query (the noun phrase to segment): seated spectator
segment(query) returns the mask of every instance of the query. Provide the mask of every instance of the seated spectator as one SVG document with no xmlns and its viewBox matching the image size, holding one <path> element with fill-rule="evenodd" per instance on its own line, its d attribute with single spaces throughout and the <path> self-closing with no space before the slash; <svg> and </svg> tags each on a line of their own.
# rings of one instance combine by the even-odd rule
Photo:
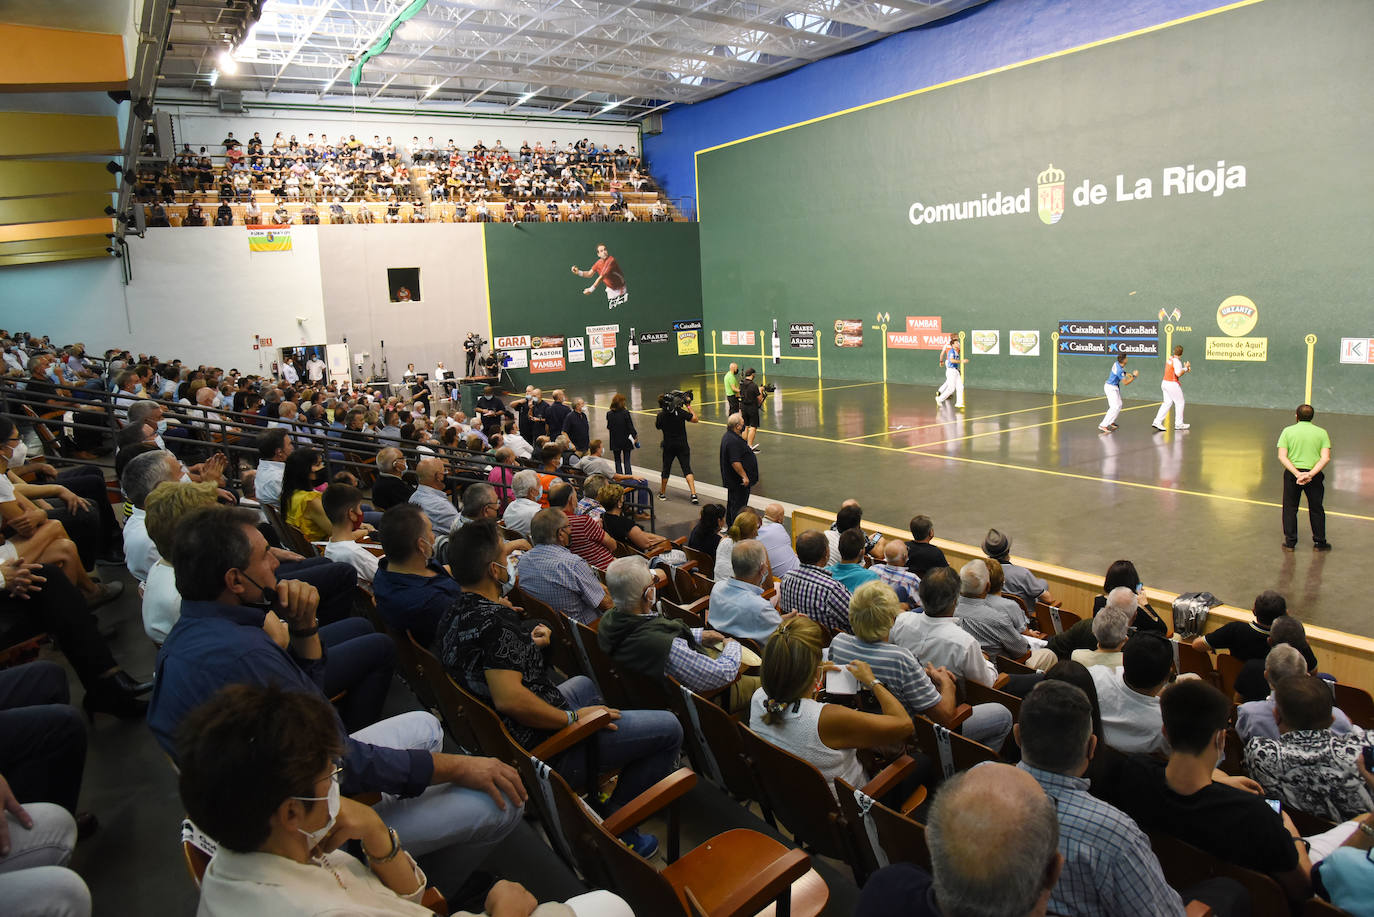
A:
<svg viewBox="0 0 1374 917">
<path fill-rule="evenodd" d="M 955 616 L 959 605 L 960 576 L 953 568 L 930 568 L 922 579 L 919 591 L 924 613 L 909 612 L 899 615 L 892 629 L 891 641 L 905 648 L 924 663 L 949 670 L 956 677 L 990 686 L 996 681 L 996 667 L 983 655 L 978 639 L 960 626 Z"/>
<path fill-rule="evenodd" d="M 1174 667 L 1172 653 L 1167 640 L 1149 633 L 1132 636 L 1123 647 L 1123 666 L 1120 670 L 1096 665 L 1090 669 L 1097 690 L 1105 742 L 1113 748 L 1124 753 L 1140 753 L 1167 752 L 1167 747 L 1161 727 L 1160 696 L 1173 677 Z"/>
<path fill-rule="evenodd" d="M 603 529 L 615 539 L 643 553 L 658 555 L 662 561 L 671 565 L 678 565 L 686 562 L 685 555 L 674 547 L 665 537 L 645 530 L 635 520 L 632 507 L 624 502 L 625 488 L 615 484 L 609 484 L 599 492 L 599 499 L 605 511 L 600 520 Z"/>
<path fill-rule="evenodd" d="M 760 525 L 758 538 L 767 547 L 769 566 L 773 576 L 780 578 L 797 567 L 799 562 L 792 546 L 792 540 L 784 524 L 785 516 L 784 508 L 779 503 L 771 503 L 764 508 L 763 518 Z"/>
<path fill-rule="evenodd" d="M 330 538 L 323 550 L 323 555 L 332 561 L 348 564 L 356 570 L 359 584 L 370 590 L 379 565 L 378 557 L 359 543 L 372 533 L 372 527 L 364 523 L 362 506 L 364 499 L 362 491 L 351 485 L 335 483 L 328 486 L 322 495 L 321 504 L 332 525 Z"/>
<path fill-rule="evenodd" d="M 858 501 L 851 498 L 844 501 L 836 515 L 836 521 L 825 534 L 829 545 L 828 566 L 834 566 L 842 562 L 839 547 L 839 538 L 843 533 L 852 529 L 862 534 L 865 540 L 864 553 L 875 551 L 880 539 L 880 535 L 864 533 L 861 527 L 863 511 Z"/>
<path fill-rule="evenodd" d="M 531 469 L 523 469 L 515 474 L 511 486 L 514 498 L 506 508 L 500 523 L 509 531 L 515 532 L 528 539 L 531 535 L 530 529 L 531 519 L 541 510 L 540 501 L 543 490 L 537 474 Z"/>
<path fill-rule="evenodd" d="M 1184 907 L 1179 893 L 1169 886 L 1147 836 L 1130 817 L 1117 808 L 1091 795 L 1086 774 L 1098 741 L 1092 733 L 1092 709 L 1087 697 L 1075 686 L 1059 681 L 1047 681 L 1034 688 L 1023 701 L 1015 735 L 1023 755 L 1019 767 L 1034 777 L 1056 805 L 1060 829 L 1058 848 L 1065 864 L 1050 900 L 1050 910 L 1056 914 L 1184 915 Z"/>
<path fill-rule="evenodd" d="M 1215 768 L 1224 755 L 1229 703 L 1219 690 L 1198 679 L 1187 679 L 1167 688 L 1161 700 L 1163 729 L 1171 748 L 1167 762 L 1151 755 L 1133 755 L 1124 759 L 1112 773 L 1093 785 L 1095 794 L 1128 813 L 1145 832 L 1166 832 L 1222 860 L 1269 875 L 1282 885 L 1292 901 L 1299 902 L 1310 895 L 1310 862 L 1307 846 L 1287 814 L 1274 811 L 1260 794 L 1258 784 L 1246 777 L 1230 777 Z M 1145 634 L 1134 639 L 1163 641 Z"/>
<path fill-rule="evenodd" d="M 1243 743 L 1257 737 L 1278 740 L 1280 735 L 1275 714 L 1275 703 L 1272 687 L 1289 677 L 1308 676 L 1307 662 L 1296 648 L 1287 644 L 1279 644 L 1271 649 L 1264 664 L 1264 678 L 1272 691 L 1266 699 L 1242 703 L 1238 708 L 1235 728 Z M 1332 709 L 1333 720 L 1330 730 L 1338 736 L 1350 733 L 1353 724 L 1347 715 L 1337 707 Z"/>
<path fill-rule="evenodd" d="M 1094 617 L 1106 604 L 1108 595 L 1117 588 L 1128 588 L 1136 597 L 1136 607 L 1130 626 L 1130 633 L 1143 632 L 1167 636 L 1169 627 L 1166 621 L 1151 607 L 1142 582 L 1134 564 L 1128 560 L 1118 560 L 1111 564 L 1104 579 L 1103 593 L 1094 599 L 1093 612 Z M 1061 633 L 1048 636 L 1048 646 L 1061 659 L 1068 659 L 1074 650 L 1082 649 L 1093 650 L 1097 643 L 1092 631 L 1091 619 L 1084 618 Z"/>
<path fill-rule="evenodd" d="M 91 896 L 82 878 L 66 867 L 77 840 L 96 828 L 93 815 L 74 817 L 86 755 L 86 730 L 77 711 L 69 705 L 67 678 L 61 666 L 42 660 L 0 670 L 0 894 L 7 916 L 36 917 L 43 915 L 90 916 Z"/>
<path fill-rule="evenodd" d="M 930 568 L 949 566 L 941 549 L 931 543 L 935 532 L 932 520 L 927 516 L 918 514 L 912 517 L 909 526 L 913 540 L 905 544 L 908 550 L 908 570 L 922 578 Z"/>
<path fill-rule="evenodd" d="M 462 512 L 450 533 L 464 525 L 483 520 L 498 521 L 500 504 L 494 488 L 489 485 L 480 483 L 471 483 L 462 492 L 461 500 Z M 513 539 L 505 538 L 502 543 L 503 559 L 508 561 L 514 551 L 524 552 L 531 548 L 530 542 L 524 539 Z"/>
<path fill-rule="evenodd" d="M 1300 652 L 1307 664 L 1309 673 L 1315 673 L 1318 668 L 1318 661 L 1306 638 L 1305 629 L 1297 618 L 1287 614 L 1276 617 L 1270 627 L 1269 642 L 1271 646 L 1290 645 Z M 1235 690 L 1244 703 L 1261 699 L 1267 695 L 1269 687 L 1263 676 L 1263 661 L 1256 659 L 1247 660 L 1235 680 Z"/>
<path fill-rule="evenodd" d="M 392 447 L 386 447 L 378 451 L 376 463 L 378 474 L 372 486 L 372 504 L 378 511 L 385 511 L 395 506 L 408 502 L 415 489 L 402 478 L 407 469 L 406 461 L 400 449 Z"/>
<path fill-rule="evenodd" d="M 837 777 L 858 788 L 871 779 L 856 751 L 903 743 L 915 730 L 911 718 L 899 700 L 864 661 L 858 659 L 845 666 L 864 690 L 871 691 L 882 713 L 866 713 L 838 704 L 815 701 L 819 679 L 829 664 L 822 661 L 820 627 L 808 617 L 800 616 L 783 621 L 764 649 L 761 684 L 751 700 L 749 728 L 764 739 L 817 767 L 833 794 Z M 915 788 L 904 785 L 888 795 L 890 801 Z"/>
<path fill-rule="evenodd" d="M 446 533 L 450 531 L 457 521 L 459 514 L 447 492 L 445 485 L 446 468 L 443 460 L 436 457 L 426 457 L 419 460 L 417 467 L 418 486 L 409 499 L 410 503 L 420 506 L 432 523 L 435 532 Z"/>
<path fill-rule="evenodd" d="M 569 550 L 599 569 L 606 570 L 614 559 L 615 540 L 605 532 L 597 518 L 577 513 L 577 500 L 575 487 L 565 482 L 560 482 L 551 487 L 549 499 L 551 507 L 563 510 L 570 526 Z"/>
<path fill-rule="evenodd" d="M 731 554 L 732 577 L 725 579 L 718 579 L 711 590 L 709 607 L 712 627 L 722 633 L 764 644 L 780 623 L 781 617 L 772 603 L 763 596 L 763 586 L 770 581 L 768 570 L 768 555 L 762 543 L 756 539 L 737 544 Z"/>
<path fill-rule="evenodd" d="M 159 554 L 147 532 L 145 506 L 148 495 L 162 482 L 182 479 L 181 465 L 169 451 L 153 450 L 139 455 L 128 462 L 121 477 L 121 488 L 131 508 L 123 529 L 126 565 L 130 573 L 141 582 L 146 581 L 151 568 L 159 560 Z"/>
<path fill-rule="evenodd" d="M 502 581 L 509 575 L 500 560 L 500 536 L 492 522 L 478 522 L 459 529 L 449 543 L 449 563 L 463 591 L 441 620 L 436 650 L 447 672 L 497 711 L 513 738 L 527 750 L 586 714 L 607 709 L 593 682 L 582 675 L 557 683 L 542 654 L 552 635 L 545 624 L 533 625 L 501 600 Z M 681 726 L 672 712 L 652 710 L 611 710 L 616 729 L 602 729 L 586 742 L 595 742 L 599 771 L 620 770 L 616 788 L 601 808 L 603 814 L 613 813 L 675 768 L 682 738 Z M 589 779 L 587 743 L 582 743 L 546 762 L 576 789 L 584 786 Z M 652 856 L 659 845 L 654 837 L 632 829 L 620 837 L 643 857 Z M 542 535 L 551 522 L 562 532 L 562 511 L 551 509 L 540 512 L 535 525 Z"/>
<path fill-rule="evenodd" d="M 741 674 L 741 644 L 715 630 L 689 627 L 685 622 L 663 616 L 655 610 L 657 581 L 644 558 L 625 557 L 615 560 L 607 571 L 607 588 L 615 604 L 601 617 L 596 636 L 601 649 L 630 671 L 661 680 L 666 674 L 698 694 L 709 696 L 728 689 L 716 702 L 731 713 L 745 713 L 759 682 L 758 676 Z"/>
<path fill-rule="evenodd" d="M 276 579 L 276 562 L 249 511 L 217 507 L 194 512 L 178 524 L 174 560 L 177 588 L 183 598 L 182 615 L 159 654 L 148 723 L 164 752 L 175 754 L 174 736 L 186 716 L 227 684 L 275 685 L 324 699 L 331 696 L 330 672 L 322 665 L 325 647 L 315 613 L 319 593 L 306 583 Z M 402 836 L 415 856 L 451 846 L 457 863 L 448 878 L 457 885 L 520 821 L 525 794 L 515 769 L 494 760 L 441 753 L 443 733 L 439 722 L 428 713 L 411 712 L 373 724 L 344 739 L 342 793 L 382 792 L 375 811 Z M 377 715 L 392 680 L 389 663 L 378 677 L 354 684 L 340 704 L 344 722 Z M 266 602 L 272 600 L 290 630 L 285 653 L 263 628 Z M 388 638 L 373 633 L 366 644 L 395 651 Z M 364 669 L 376 659 L 353 659 L 354 667 Z M 354 655 L 330 651 L 330 658 Z"/>
<path fill-rule="evenodd" d="M 865 583 L 879 579 L 878 574 L 865 567 L 863 561 L 867 545 L 867 537 L 859 528 L 850 528 L 839 535 L 838 546 L 839 562 L 826 568 L 836 580 L 852 592 Z"/>
<path fill-rule="evenodd" d="M 1351 915 L 1369 913 L 1370 893 L 1374 886 L 1374 857 L 1370 854 L 1374 845 L 1374 812 L 1357 820 L 1356 828 L 1341 846 L 1319 861 L 1314 861 L 1311 875 L 1313 887 L 1317 895 Z M 1358 769 L 1370 790 L 1374 792 L 1374 776 L 1359 758 L 1357 762 Z M 1335 830 L 1341 830 L 1351 823 L 1346 823 Z"/>
<path fill-rule="evenodd" d="M 714 558 L 722 539 L 721 528 L 725 515 L 725 507 L 720 504 L 708 504 L 702 505 L 699 518 L 688 537 L 687 546 L 695 550 Z"/>
<path fill-rule="evenodd" d="M 256 487 L 257 498 L 261 503 L 276 506 L 280 503 L 281 488 L 285 462 L 294 449 L 294 444 L 283 428 L 269 428 L 258 435 L 257 444 L 259 459 L 257 468 Z"/>
<path fill-rule="evenodd" d="M 909 570 L 907 566 L 909 555 L 907 547 L 902 541 L 894 539 L 886 542 L 883 548 L 884 563 L 875 564 L 869 569 L 894 590 L 905 611 L 920 607 L 919 592 L 920 578 Z"/>
<path fill-rule="evenodd" d="M 146 521 L 147 533 L 157 550 L 157 560 L 150 569 L 142 595 L 142 618 L 145 632 L 155 645 L 162 646 L 181 613 L 181 597 L 176 588 L 174 569 L 169 559 L 174 552 L 176 527 L 182 518 L 198 509 L 217 505 L 217 490 L 212 482 L 195 483 L 175 481 L 167 481 L 158 485 L 148 497 L 146 503 Z"/>
<path fill-rule="evenodd" d="M 1045 635 L 1031 629 L 1026 612 L 1016 601 L 1004 595 L 1005 581 L 1001 563 L 991 558 L 981 558 L 988 571 L 989 577 L 989 591 L 984 600 L 991 606 L 1002 609 L 1017 630 L 1044 640 Z"/>
<path fill-rule="evenodd" d="M 715 554 L 714 578 L 718 581 L 722 579 L 728 579 L 731 574 L 730 559 L 735 545 L 756 538 L 760 526 L 761 518 L 754 509 L 746 506 L 741 508 L 730 526 L 726 536 L 719 541 Z"/>
<path fill-rule="evenodd" d="M 612 603 L 610 596 L 588 562 L 571 552 L 567 546 L 572 526 L 562 509 L 551 508 L 537 512 L 530 525 L 532 548 L 520 558 L 518 585 L 524 593 L 584 624 L 591 625 Z"/>
<path fill-rule="evenodd" d="M 986 602 L 989 586 L 988 568 L 979 558 L 965 563 L 960 572 L 960 595 L 957 606 L 957 619 L 960 626 L 977 640 L 983 652 L 990 657 L 1001 655 L 1023 663 L 1040 671 L 1046 670 L 1058 661 L 1053 652 L 1042 648 L 1033 648 L 1002 609 Z"/>
<path fill-rule="evenodd" d="M 178 732 L 179 790 L 187 815 L 219 845 L 201 882 L 199 914 L 210 916 L 238 914 L 381 913 L 424 917 L 433 913 L 419 903 L 429 882 L 395 830 L 375 808 L 341 796 L 341 785 L 348 777 L 339 757 L 346 751 L 328 704 L 317 696 L 286 691 L 274 686 L 230 685 L 190 714 Z M 485 902 L 489 913 L 529 912 L 533 905 L 523 887 L 503 880 L 492 889 Z M 362 860 L 338 848 L 350 841 L 358 843 Z"/>
<path fill-rule="evenodd" d="M 577 505 L 578 513 L 600 519 L 606 511 L 599 501 L 599 491 L 612 482 L 606 476 L 596 473 L 588 475 L 582 482 L 581 495 Z"/>
<path fill-rule="evenodd" d="M 439 619 L 461 591 L 435 558 L 436 539 L 429 518 L 415 504 L 404 504 L 386 511 L 377 532 L 385 556 L 380 560 L 372 582 L 378 613 L 387 624 L 398 632 L 409 630 L 423 646 L 432 645 Z"/>
<path fill-rule="evenodd" d="M 1074 650 L 1070 658 L 1074 661 L 1091 668 L 1097 666 L 1119 669 L 1124 666 L 1123 650 L 1129 635 L 1129 625 L 1136 609 L 1136 593 L 1123 587 L 1119 587 L 1111 592 L 1106 606 L 1091 619 L 1091 627 L 1097 646 L 1092 650 L 1082 649 Z"/>
<path fill-rule="evenodd" d="M 512 490 L 513 480 L 516 473 L 517 460 L 514 451 L 503 445 L 494 449 L 490 454 L 493 461 L 493 465 L 488 473 L 487 481 L 494 487 L 499 499 L 499 507 L 502 513 L 513 498 Z"/>
<path fill-rule="evenodd" d="M 782 613 L 798 612 L 822 625 L 833 633 L 848 632 L 850 628 L 849 613 L 850 592 L 822 566 L 829 554 L 829 544 L 824 532 L 812 530 L 797 535 L 795 547 L 800 565 L 781 579 L 778 585 L 779 609 Z"/>
<path fill-rule="evenodd" d="M 1286 599 L 1274 590 L 1265 590 L 1255 598 L 1252 608 L 1252 622 L 1235 621 L 1230 622 L 1203 636 L 1199 636 L 1192 641 L 1195 649 L 1204 652 L 1213 652 L 1224 649 L 1241 661 L 1264 660 L 1270 651 L 1269 639 L 1271 626 L 1276 618 L 1287 614 Z"/>
<path fill-rule="evenodd" d="M 285 523 L 298 529 L 309 542 L 321 542 L 327 540 L 332 530 L 332 525 L 321 504 L 322 494 L 314 488 L 324 483 L 323 473 L 325 468 L 324 456 L 317 450 L 310 447 L 293 451 L 284 464 L 283 477 L 279 510 Z"/>
<path fill-rule="evenodd" d="M 830 648 L 830 659 L 840 666 L 857 659 L 866 662 L 912 716 L 923 715 L 942 725 L 951 725 L 957 706 L 955 676 L 947 669 L 921 663 L 911 651 L 893 640 L 894 623 L 915 613 L 902 612 L 894 592 L 886 584 L 876 580 L 858 587 L 850 604 L 850 620 L 854 627 L 853 634 L 837 634 Z M 1012 720 L 1006 708 L 998 704 L 974 705 L 972 715 L 958 727 L 962 735 L 998 750 L 1011 730 Z"/>
<path fill-rule="evenodd" d="M 1050 603 L 1054 600 L 1049 591 L 1046 581 L 1037 577 L 1025 568 L 1010 562 L 1011 537 L 994 528 L 989 530 L 981 547 L 986 555 L 1002 564 L 1005 584 L 1004 590 L 1022 599 L 1028 609 L 1033 609 L 1037 601 Z"/>
<path fill-rule="evenodd" d="M 1315 675 L 1304 674 L 1277 682 L 1273 690 L 1279 739 L 1253 738 L 1246 743 L 1244 753 L 1247 772 L 1262 786 L 1267 796 L 1277 796 L 1296 810 L 1340 822 L 1374 810 L 1374 798 L 1354 762 L 1371 740 L 1362 728 L 1354 727 L 1343 736 L 1332 733 L 1332 692 L 1325 682 Z"/>
<path fill-rule="evenodd" d="M 1008 917 L 1038 917 L 1045 914 L 1065 862 L 1056 849 L 1060 839 L 1053 803 L 1029 776 L 1003 764 L 988 764 L 957 775 L 944 783 L 926 818 L 926 842 L 930 850 L 933 876 L 912 863 L 894 863 L 875 872 L 863 887 L 854 917 L 939 917 L 943 915 L 1004 915 Z M 1006 855 L 986 856 L 988 850 L 1006 851 Z"/>
<path fill-rule="evenodd" d="M 601 439 L 591 439 L 585 450 L 586 455 L 575 463 L 576 467 L 585 474 L 598 473 L 603 475 L 610 479 L 617 479 L 619 476 L 612 461 L 604 457 L 604 447 Z"/>
</svg>

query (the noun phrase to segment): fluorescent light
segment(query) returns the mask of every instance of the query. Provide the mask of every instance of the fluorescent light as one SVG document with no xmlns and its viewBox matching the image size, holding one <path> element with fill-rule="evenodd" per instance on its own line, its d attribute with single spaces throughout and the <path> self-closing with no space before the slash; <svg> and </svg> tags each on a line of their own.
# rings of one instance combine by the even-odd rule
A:
<svg viewBox="0 0 1374 917">
<path fill-rule="evenodd" d="M 629 98 L 607 103 L 600 111 L 600 113 L 605 113 L 614 109 L 624 104 L 629 101 Z"/>
<path fill-rule="evenodd" d="M 331 78 L 325 85 L 321 90 L 321 94 L 328 93 L 334 84 L 335 84 L 336 80 L 335 78 Z"/>
<path fill-rule="evenodd" d="M 436 83 L 432 85 L 426 90 L 422 96 L 422 98 L 428 98 L 432 95 L 439 89 L 441 84 Z"/>
<path fill-rule="evenodd" d="M 211 87 L 215 86 L 218 80 L 219 76 L 219 70 L 216 69 L 211 71 L 208 80 Z"/>
<path fill-rule="evenodd" d="M 220 51 L 218 58 L 219 69 L 226 74 L 233 75 L 238 70 L 238 65 L 228 50 Z"/>
<path fill-rule="evenodd" d="M 520 97 L 515 104 L 517 106 L 525 104 L 537 94 L 537 91 L 530 91 Z"/>
</svg>

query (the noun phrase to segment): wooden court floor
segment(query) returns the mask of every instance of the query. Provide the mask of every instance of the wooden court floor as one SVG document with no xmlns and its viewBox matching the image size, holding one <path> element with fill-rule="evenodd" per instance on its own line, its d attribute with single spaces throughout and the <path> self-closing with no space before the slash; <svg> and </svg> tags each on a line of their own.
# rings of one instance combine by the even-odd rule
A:
<svg viewBox="0 0 1374 917">
<path fill-rule="evenodd" d="M 1280 430 L 1292 420 L 1292 410 L 1188 405 L 1185 418 L 1192 429 L 1156 433 L 1149 426 L 1159 402 L 1127 399 L 1115 434 L 1098 433 L 1106 398 L 969 389 L 964 411 L 934 404 L 934 386 L 775 378 L 780 390 L 766 405 L 760 432 L 760 481 L 753 494 L 833 510 L 847 497 L 859 499 L 868 520 L 903 528 L 916 512 L 931 516 L 941 537 L 977 545 L 992 526 L 1013 536 L 1013 554 L 1089 572 L 1103 571 L 1118 557 L 1134 560 L 1146 584 L 1175 592 L 1210 591 L 1229 604 L 1248 607 L 1259 590 L 1277 588 L 1303 621 L 1374 637 L 1374 614 L 1364 606 L 1365 571 L 1374 548 L 1374 424 L 1363 416 L 1318 413 L 1317 422 L 1329 431 L 1334 455 L 1326 476 L 1327 535 L 1335 550 L 1313 553 L 1305 506 L 1299 515 L 1299 547 L 1293 554 L 1281 551 L 1281 470 L 1274 447 Z M 720 484 L 718 449 L 726 412 L 719 375 L 623 376 L 568 392 L 586 397 L 594 436 L 604 435 L 604 410 L 617 390 L 627 395 L 642 437 L 635 464 L 657 468 L 659 438 L 653 424 L 658 394 L 672 388 L 694 389 L 702 423 L 689 428 L 695 474 L 703 481 Z M 1157 394 L 1146 385 L 1127 394 Z"/>
</svg>

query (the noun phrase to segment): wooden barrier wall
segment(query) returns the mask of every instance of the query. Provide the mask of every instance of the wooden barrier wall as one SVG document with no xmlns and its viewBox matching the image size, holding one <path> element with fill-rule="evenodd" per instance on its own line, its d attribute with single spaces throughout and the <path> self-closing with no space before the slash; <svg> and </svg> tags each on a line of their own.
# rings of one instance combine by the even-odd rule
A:
<svg viewBox="0 0 1374 917">
<path fill-rule="evenodd" d="M 1307 638 L 1319 660 L 1321 671 L 1332 674 L 1338 679 L 1370 690 L 1374 685 L 1374 640 L 1304 622 Z M 1048 582 L 1050 593 L 1064 608 L 1085 618 L 1090 617 L 1094 598 L 1101 593 L 1103 573 L 1088 573 L 1013 555 L 1014 562 L 1030 570 Z M 810 530 L 826 530 L 834 523 L 836 514 L 811 507 L 799 507 L 792 513 L 792 533 L 794 541 L 799 533 Z M 957 569 L 970 560 L 983 557 L 982 548 L 937 537 L 931 542 L 942 549 L 951 565 Z M 1211 631 L 1230 621 L 1251 621 L 1251 610 L 1229 605 L 1221 605 L 1211 609 L 1205 631 Z M 1178 593 L 1147 587 L 1146 592 L 1154 608 L 1172 625 L 1171 606 Z M 865 523 L 864 530 L 910 541 L 910 532 L 891 527 Z"/>
</svg>

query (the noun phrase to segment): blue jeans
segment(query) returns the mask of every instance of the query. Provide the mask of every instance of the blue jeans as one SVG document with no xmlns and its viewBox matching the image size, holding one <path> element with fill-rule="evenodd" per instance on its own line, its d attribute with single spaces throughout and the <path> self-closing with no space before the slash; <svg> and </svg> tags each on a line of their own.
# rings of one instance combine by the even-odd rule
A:
<svg viewBox="0 0 1374 917">
<path fill-rule="evenodd" d="M 587 742 L 596 742 L 598 771 L 604 773 L 617 769 L 621 771 L 616 789 L 607 802 L 605 815 L 614 812 L 673 771 L 677 763 L 682 739 L 682 726 L 673 712 L 657 710 L 623 710 L 614 730 L 605 729 L 596 733 L 594 737 L 556 757 L 550 764 L 573 787 L 584 786 L 587 776 Z M 558 686 L 572 710 L 604 703 L 594 683 L 584 676 L 576 676 Z"/>
<path fill-rule="evenodd" d="M 338 705 L 340 716 L 349 732 L 371 725 L 379 719 L 392 680 L 396 651 L 393 641 L 386 634 L 377 634 L 368 619 L 353 617 L 320 627 L 319 635 L 326 652 L 324 682 L 324 692 L 330 698 L 344 691 L 348 692 Z"/>
<path fill-rule="evenodd" d="M 452 857 L 444 859 L 449 871 L 444 878 L 456 888 L 469 873 L 478 866 L 491 850 L 511 833 L 522 821 L 523 807 L 506 798 L 504 809 L 499 808 L 487 793 L 450 784 L 442 784 L 429 787 L 418 796 L 406 798 L 386 794 L 374 807 L 387 825 L 395 829 L 406 849 L 416 857 L 449 847 L 459 860 L 455 867 Z M 438 719 L 428 713 L 415 711 L 389 718 L 352 734 L 355 740 L 386 747 L 441 752 L 444 734 Z"/>
<path fill-rule="evenodd" d="M 972 715 L 962 723 L 958 731 L 965 737 L 981 743 L 1000 753 L 1003 744 L 1007 736 L 1011 733 L 1013 721 L 1009 710 L 1000 704 L 988 703 L 973 705 Z"/>
</svg>

